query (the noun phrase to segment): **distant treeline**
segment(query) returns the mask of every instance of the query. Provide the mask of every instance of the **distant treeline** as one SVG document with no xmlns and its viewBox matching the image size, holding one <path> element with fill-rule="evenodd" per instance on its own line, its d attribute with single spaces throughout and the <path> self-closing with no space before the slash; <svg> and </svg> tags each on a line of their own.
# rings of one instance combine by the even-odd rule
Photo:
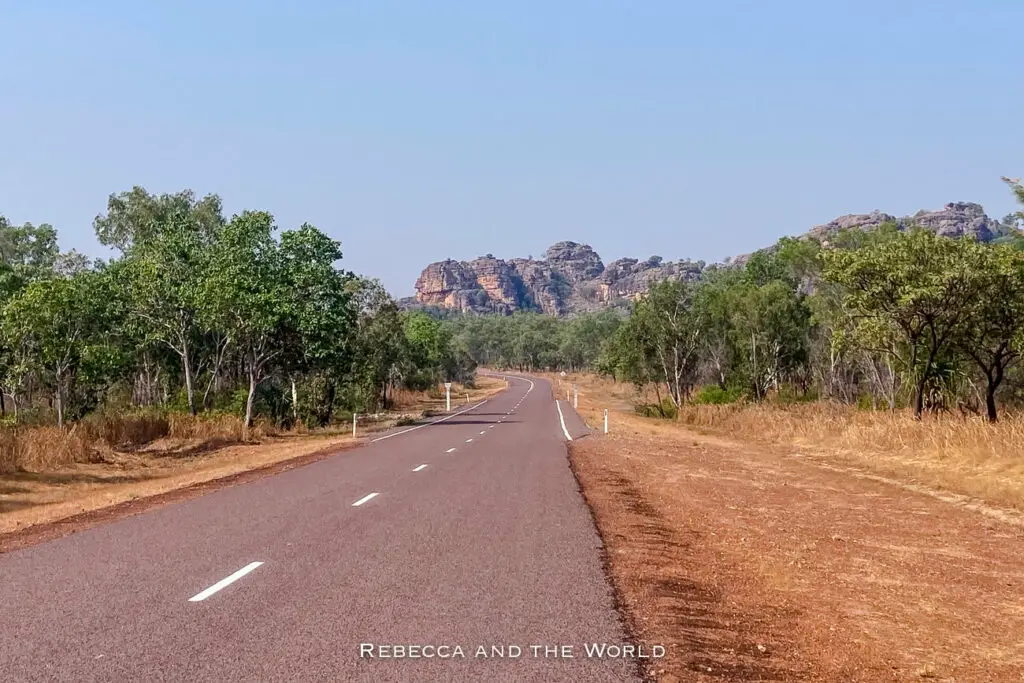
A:
<svg viewBox="0 0 1024 683">
<path fill-rule="evenodd" d="M 562 320 L 527 313 L 507 317 L 457 318 L 446 321 L 461 350 L 480 363 L 530 370 L 592 370 L 630 382 L 656 396 L 651 409 L 669 416 L 685 401 L 726 402 L 744 398 L 757 401 L 770 397 L 792 400 L 826 399 L 876 408 L 911 407 L 917 417 L 927 410 L 959 410 L 996 419 L 998 403 L 1018 403 L 1024 375 L 1016 366 L 1024 347 L 1024 240 L 1014 236 L 994 244 L 940 237 L 931 232 L 888 224 L 871 231 L 851 229 L 823 238 L 788 238 L 754 255 L 741 266 L 710 268 L 698 282 L 667 281 L 654 284 L 626 318 L 610 311 Z M 1024 203 L 1024 191 L 1018 182 L 1008 181 L 1017 198 Z"/>
<path fill-rule="evenodd" d="M 11 225 L 0 215 L 0 410 L 8 421 L 55 421 L 61 425 L 97 410 L 123 410 L 145 406 L 192 412 L 225 411 L 240 415 L 248 426 L 257 414 L 284 424 L 301 418 L 308 425 L 326 425 L 336 411 L 368 411 L 386 407 L 393 387 L 425 388 L 447 378 L 460 380 L 472 377 L 472 359 L 457 355 L 448 330 L 425 313 L 404 313 L 378 283 L 334 267 L 342 255 L 340 244 L 309 224 L 279 233 L 270 213 L 249 210 L 225 219 L 218 196 L 195 197 L 191 192 L 155 196 L 138 187 L 109 198 L 107 213 L 96 218 L 94 226 L 99 242 L 120 252 L 114 259 L 92 262 L 77 253 L 59 253 L 56 232 L 50 225 Z"/>
</svg>

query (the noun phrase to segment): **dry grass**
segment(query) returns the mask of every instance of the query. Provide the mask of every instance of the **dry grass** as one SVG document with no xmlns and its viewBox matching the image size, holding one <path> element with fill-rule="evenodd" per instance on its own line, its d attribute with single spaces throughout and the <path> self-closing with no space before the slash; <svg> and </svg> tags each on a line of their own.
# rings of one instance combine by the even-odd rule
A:
<svg viewBox="0 0 1024 683">
<path fill-rule="evenodd" d="M 405 389 L 397 389 L 392 395 L 394 410 L 401 412 L 421 412 L 425 410 L 445 410 L 445 393 L 443 388 L 433 388 L 425 391 L 413 391 Z M 504 388 L 504 383 L 489 377 L 480 376 L 472 388 L 460 383 L 453 383 L 451 389 L 451 402 L 453 411 L 460 406 L 487 398 Z"/>
<path fill-rule="evenodd" d="M 800 454 L 865 469 L 890 477 L 980 499 L 991 504 L 1024 509 L 1024 413 L 1005 413 L 997 424 L 990 424 L 979 418 L 954 415 L 929 416 L 917 422 L 908 411 L 867 411 L 829 403 L 783 405 L 761 404 L 737 404 L 717 406 L 685 406 L 676 421 L 640 417 L 633 412 L 633 406 L 642 399 L 631 386 L 588 375 L 551 376 L 555 392 L 565 399 L 565 390 L 575 382 L 580 388 L 580 414 L 593 426 L 599 426 L 605 406 L 613 412 L 612 426 L 647 433 L 675 433 L 685 439 L 686 428 L 735 440 L 780 446 Z"/>
<path fill-rule="evenodd" d="M 131 451 L 154 444 L 166 439 L 222 445 L 243 442 L 243 421 L 235 416 L 222 415 L 214 416 L 171 415 L 151 413 L 98 415 L 74 424 L 62 430 L 54 426 L 21 426 L 0 428 L 0 473 L 49 471 L 73 464 L 102 461 L 111 451 Z M 257 440 L 271 431 L 265 425 L 257 424 L 249 432 L 249 440 Z"/>
</svg>

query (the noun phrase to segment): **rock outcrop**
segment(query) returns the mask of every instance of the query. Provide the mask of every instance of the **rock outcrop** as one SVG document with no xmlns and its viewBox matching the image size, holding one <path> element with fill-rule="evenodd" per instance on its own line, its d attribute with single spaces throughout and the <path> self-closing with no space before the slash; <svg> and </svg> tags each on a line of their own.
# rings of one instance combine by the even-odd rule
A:
<svg viewBox="0 0 1024 683">
<path fill-rule="evenodd" d="M 645 260 L 621 259 L 605 267 L 599 255 L 588 245 L 565 241 L 552 245 L 541 260 L 517 258 L 506 261 L 489 255 L 465 262 L 447 260 L 429 265 L 416 281 L 415 303 L 478 313 L 510 313 L 516 311 L 535 311 L 560 316 L 586 311 L 598 310 L 634 299 L 645 291 L 651 282 L 672 278 L 696 279 L 704 267 L 704 262 L 665 262 L 657 255 Z"/>
<path fill-rule="evenodd" d="M 518 258 L 504 260 L 488 255 L 466 262 L 448 260 L 428 265 L 415 283 L 415 299 L 402 301 L 405 306 L 434 306 L 466 312 L 507 314 L 517 311 L 535 311 L 560 316 L 624 305 L 642 295 L 653 282 L 669 279 L 695 280 L 700 278 L 707 264 L 702 261 L 667 262 L 657 255 L 642 261 L 634 258 L 622 258 L 605 265 L 599 255 L 588 245 L 569 241 L 562 241 L 552 245 L 540 260 Z M 920 211 L 913 215 L 899 218 L 879 211 L 841 216 L 827 223 L 813 227 L 803 236 L 827 243 L 830 236 L 845 229 L 872 230 L 885 223 L 893 223 L 902 229 L 919 226 L 945 236 L 990 241 L 1015 232 L 1012 228 L 988 217 L 979 204 L 961 202 L 948 204 L 938 211 Z M 727 265 L 740 266 L 749 258 L 749 254 L 725 260 Z"/>
</svg>

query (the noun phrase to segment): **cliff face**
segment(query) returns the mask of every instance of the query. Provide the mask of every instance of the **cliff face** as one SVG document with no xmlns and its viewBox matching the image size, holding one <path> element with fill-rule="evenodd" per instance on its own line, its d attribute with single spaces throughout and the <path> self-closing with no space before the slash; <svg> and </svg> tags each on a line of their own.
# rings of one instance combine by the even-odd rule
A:
<svg viewBox="0 0 1024 683">
<path fill-rule="evenodd" d="M 677 277 L 696 278 L 705 264 L 686 261 L 665 263 L 659 256 L 641 262 L 636 259 L 621 259 L 605 267 L 599 256 L 590 246 L 569 241 L 553 244 L 542 259 L 512 259 L 507 261 L 488 256 L 465 262 L 449 260 L 430 264 L 417 279 L 415 301 L 421 304 L 481 313 L 510 313 L 518 310 L 535 311 L 561 316 L 608 307 L 619 300 L 632 299 L 646 291 L 649 281 Z"/>
<path fill-rule="evenodd" d="M 621 258 L 606 265 L 589 245 L 566 241 L 552 245 L 541 259 L 497 259 L 490 255 L 466 262 L 448 260 L 428 265 L 416 282 L 415 302 L 421 305 L 432 305 L 467 312 L 508 314 L 515 311 L 536 311 L 559 316 L 602 309 L 634 300 L 645 292 L 652 281 L 671 279 L 697 280 L 706 266 L 703 261 L 666 262 L 657 255 L 642 261 L 634 258 Z M 951 203 L 936 211 L 920 211 L 912 216 L 900 218 L 881 212 L 845 215 L 813 228 L 805 235 L 826 242 L 836 231 L 852 228 L 871 230 L 889 221 L 903 229 L 915 225 L 949 237 L 967 237 L 987 242 L 1012 232 L 1010 227 L 988 217 L 980 205 L 971 203 Z M 750 254 L 728 260 L 731 265 L 742 265 Z"/>
</svg>

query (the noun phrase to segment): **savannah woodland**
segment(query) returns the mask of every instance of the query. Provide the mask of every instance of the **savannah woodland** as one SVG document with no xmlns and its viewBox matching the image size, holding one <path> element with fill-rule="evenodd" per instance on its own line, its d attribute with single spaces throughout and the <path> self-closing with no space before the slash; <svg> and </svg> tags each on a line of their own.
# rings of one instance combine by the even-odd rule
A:
<svg viewBox="0 0 1024 683">
<path fill-rule="evenodd" d="M 109 197 L 107 210 L 93 221 L 97 239 L 114 254 L 99 261 L 59 249 L 53 226 L 0 224 L 0 551 L 10 550 L 184 496 L 295 466 L 353 447 L 367 434 L 444 411 L 443 381 L 454 382 L 454 399 L 467 403 L 503 390 L 505 383 L 476 369 L 545 377 L 564 409 L 575 408 L 591 430 L 568 443 L 569 460 L 604 542 L 607 569 L 632 637 L 669 650 L 644 673 L 661 681 L 1024 681 L 1024 363 L 1024 236 L 1012 235 L 987 243 L 894 224 L 782 240 L 740 262 L 707 268 L 698 279 L 657 281 L 628 307 L 560 318 L 534 313 L 474 315 L 434 309 L 406 310 L 374 280 L 343 270 L 341 245 L 310 224 L 280 231 L 269 213 L 249 210 L 226 218 L 217 196 L 153 195 L 138 187 Z M 1024 204 L 1024 186 L 1006 179 L 1010 191 Z M 1022 228 L 1024 213 L 1003 220 Z"/>
</svg>

